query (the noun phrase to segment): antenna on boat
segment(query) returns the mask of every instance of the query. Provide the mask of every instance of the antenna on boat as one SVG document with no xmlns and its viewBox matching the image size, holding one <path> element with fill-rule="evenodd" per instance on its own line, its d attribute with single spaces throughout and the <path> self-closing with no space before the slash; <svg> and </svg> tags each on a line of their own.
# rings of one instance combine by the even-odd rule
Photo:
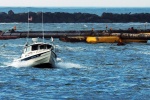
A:
<svg viewBox="0 0 150 100">
<path fill-rule="evenodd" d="M 32 22 L 32 16 L 29 15 L 30 11 L 29 13 L 29 8 L 28 10 L 28 20 L 27 18 L 28 22 L 28 29 L 27 38 L 27 42 L 28 44 L 29 33 L 30 29 L 29 24 L 31 20 Z"/>
<path fill-rule="evenodd" d="M 43 43 L 44 41 L 44 33 L 43 22 L 43 9 L 42 11 L 42 27 L 43 39 Z"/>
<path fill-rule="evenodd" d="M 29 8 L 28 11 L 28 20 L 27 18 L 28 22 L 28 29 L 27 38 L 27 42 L 28 44 L 29 32 L 29 20 L 30 22 L 29 17 Z"/>
</svg>

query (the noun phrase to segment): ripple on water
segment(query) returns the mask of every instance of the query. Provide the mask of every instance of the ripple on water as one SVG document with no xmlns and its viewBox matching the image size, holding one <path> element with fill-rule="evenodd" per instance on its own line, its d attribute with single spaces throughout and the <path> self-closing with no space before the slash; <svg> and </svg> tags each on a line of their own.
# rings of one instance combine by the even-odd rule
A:
<svg viewBox="0 0 150 100">
<path fill-rule="evenodd" d="M 115 44 L 97 44 L 75 43 L 70 43 L 62 42 L 55 38 L 55 43 L 57 46 L 56 53 L 58 57 L 57 68 L 53 69 L 41 69 L 30 67 L 8 67 L 13 63 L 12 61 L 20 57 L 22 50 L 23 45 L 26 40 L 24 39 L 15 39 L 17 40 L 0 41 L 2 44 L 9 43 L 4 47 L 0 47 L 0 79 L 0 86 L 1 90 L 0 99 L 11 99 L 9 98 L 18 99 L 32 99 L 41 98 L 63 99 L 61 98 L 70 99 L 68 98 L 75 99 L 108 99 L 106 100 L 112 99 L 116 100 L 117 99 L 139 99 L 140 96 L 146 100 L 149 96 L 150 83 L 149 72 L 149 63 L 150 59 L 149 56 L 149 52 L 150 46 L 146 46 L 143 44 L 128 44 L 124 46 L 120 47 Z M 27 66 L 26 63 L 20 64 L 22 63 L 14 64 L 15 65 L 19 65 Z M 19 45 L 19 47 L 16 46 Z"/>
</svg>

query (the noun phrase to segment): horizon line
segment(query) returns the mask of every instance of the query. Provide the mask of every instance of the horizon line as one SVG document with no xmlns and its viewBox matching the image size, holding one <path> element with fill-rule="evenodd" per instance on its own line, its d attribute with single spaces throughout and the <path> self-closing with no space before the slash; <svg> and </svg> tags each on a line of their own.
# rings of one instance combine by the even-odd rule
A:
<svg viewBox="0 0 150 100">
<path fill-rule="evenodd" d="M 100 6 L 102 7 L 96 6 L 76 6 L 72 7 L 71 5 L 71 7 L 67 6 L 50 6 L 52 7 L 48 6 L 31 6 L 33 7 L 29 6 L 0 6 L 0 8 L 5 7 L 11 8 L 10 7 L 16 8 L 20 7 L 18 8 L 150 8 L 149 6 L 122 6 L 124 7 L 118 6 Z"/>
</svg>

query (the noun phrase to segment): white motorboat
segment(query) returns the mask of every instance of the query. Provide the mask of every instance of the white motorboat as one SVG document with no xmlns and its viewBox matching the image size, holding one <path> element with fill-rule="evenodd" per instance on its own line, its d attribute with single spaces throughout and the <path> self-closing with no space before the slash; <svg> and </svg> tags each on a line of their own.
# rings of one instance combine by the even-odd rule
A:
<svg viewBox="0 0 150 100">
<path fill-rule="evenodd" d="M 27 43 L 24 47 L 24 49 L 23 54 L 22 54 L 20 59 L 18 60 L 22 62 L 22 61 L 28 63 L 28 66 L 36 67 L 41 68 L 48 68 L 55 67 L 56 57 L 57 57 L 54 51 L 54 46 L 51 44 L 42 42 L 38 42 L 38 39 L 37 38 L 33 38 L 32 41 L 34 41 L 30 44 Z"/>
<path fill-rule="evenodd" d="M 20 59 L 19 60 L 19 61 L 24 62 L 26 62 L 28 66 L 43 68 L 46 68 L 55 67 L 56 57 L 57 57 L 54 51 L 56 51 L 53 49 L 55 49 L 53 45 L 48 43 L 45 43 L 44 40 L 44 30 L 43 31 L 43 41 L 41 42 L 38 41 L 38 38 L 34 38 L 33 37 L 32 42 L 30 45 L 27 40 L 27 44 L 24 47 L 24 49 L 23 54 L 22 54 Z M 28 29 L 29 27 L 29 21 L 33 20 L 32 19 L 32 17 L 29 18 L 29 12 L 28 15 Z M 45 29 L 43 27 L 43 12 L 42 14 L 42 29 Z M 29 30 L 28 32 L 27 39 L 29 36 Z M 51 38 L 52 40 L 53 42 L 53 38 Z"/>
</svg>

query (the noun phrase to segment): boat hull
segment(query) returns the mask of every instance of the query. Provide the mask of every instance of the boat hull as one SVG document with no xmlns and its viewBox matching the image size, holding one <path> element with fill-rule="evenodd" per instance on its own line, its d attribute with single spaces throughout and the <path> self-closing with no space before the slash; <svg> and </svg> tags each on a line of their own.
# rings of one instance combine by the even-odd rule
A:
<svg viewBox="0 0 150 100">
<path fill-rule="evenodd" d="M 122 39 L 123 42 L 128 43 L 132 42 L 143 43 L 147 43 L 148 40 L 136 39 Z"/>
<path fill-rule="evenodd" d="M 86 40 L 85 36 L 64 36 L 59 38 L 60 41 L 69 42 L 85 42 Z"/>
<path fill-rule="evenodd" d="M 41 68 L 54 68 L 55 66 L 56 58 L 56 54 L 52 51 L 47 51 L 47 52 L 36 54 L 38 55 L 34 55 L 21 59 L 21 61 L 24 61 L 29 64 L 27 65 L 29 66 Z"/>
</svg>

